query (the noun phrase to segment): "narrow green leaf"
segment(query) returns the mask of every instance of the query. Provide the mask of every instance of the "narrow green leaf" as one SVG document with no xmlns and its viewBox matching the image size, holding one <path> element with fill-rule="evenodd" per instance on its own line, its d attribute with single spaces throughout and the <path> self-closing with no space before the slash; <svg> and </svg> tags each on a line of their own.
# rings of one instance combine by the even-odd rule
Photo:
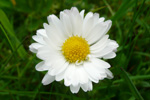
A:
<svg viewBox="0 0 150 100">
<path fill-rule="evenodd" d="M 17 49 L 17 48 L 21 43 L 16 36 L 14 31 L 5 13 L 0 9 L 0 20 L 1 28 L 3 32 L 3 33 L 5 36 L 8 42 L 11 47 L 12 51 L 16 51 L 14 50 Z M 23 58 L 24 58 L 24 57 L 26 54 L 26 52 L 23 46 L 21 45 L 18 49 L 17 51 L 20 57 Z"/>
<path fill-rule="evenodd" d="M 128 74 L 122 67 L 121 69 L 122 77 L 123 77 L 125 81 L 128 85 L 131 91 L 136 98 L 138 100 L 144 100 L 142 96 L 140 94 L 136 87 L 133 83 Z"/>
<path fill-rule="evenodd" d="M 112 18 L 112 21 L 116 21 L 117 20 L 123 16 L 127 13 L 128 9 L 134 6 L 136 0 L 124 0 L 119 9 Z"/>
<path fill-rule="evenodd" d="M 107 6 L 104 6 L 100 7 L 96 9 L 91 10 L 91 12 L 96 12 L 105 8 Z"/>
<path fill-rule="evenodd" d="M 136 76 L 130 76 L 130 79 L 133 80 L 139 80 L 150 79 L 150 75 L 138 75 Z M 122 79 L 118 79 L 120 80 L 116 80 L 112 83 L 114 84 L 119 83 L 125 81 Z"/>
<path fill-rule="evenodd" d="M 36 56 L 35 54 L 31 59 L 29 59 L 28 63 L 27 63 L 22 71 L 21 70 L 20 77 L 24 76 L 24 74 L 28 71 L 26 71 L 29 66 L 30 68 L 31 63 L 32 63 Z"/>
<path fill-rule="evenodd" d="M 118 21 L 115 22 L 117 29 L 118 27 L 119 38 L 120 44 L 122 41 L 122 37 L 123 39 L 122 32 L 122 31 L 118 22 Z M 103 1 L 109 10 L 112 15 L 113 16 L 114 16 L 114 12 L 111 7 L 109 3 L 108 5 L 108 2 L 105 0 L 103 0 Z"/>
<path fill-rule="evenodd" d="M 2 25 L 0 23 L 0 29 L 1 27 L 2 31 L 4 34 L 13 52 L 14 50 L 14 48 L 9 38 Z"/>
</svg>

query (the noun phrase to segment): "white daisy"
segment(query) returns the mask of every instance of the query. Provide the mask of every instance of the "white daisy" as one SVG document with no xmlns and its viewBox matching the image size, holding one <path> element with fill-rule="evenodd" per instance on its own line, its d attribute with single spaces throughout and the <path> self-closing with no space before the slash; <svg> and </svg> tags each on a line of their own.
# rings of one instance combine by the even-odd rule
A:
<svg viewBox="0 0 150 100">
<path fill-rule="evenodd" d="M 37 54 L 37 57 L 41 59 L 43 61 L 36 65 L 36 70 L 39 71 L 48 71 L 46 75 L 44 77 L 42 81 L 43 85 L 47 85 L 54 81 L 54 80 L 59 81 L 64 80 L 64 82 L 65 86 L 69 86 L 72 93 L 76 93 L 79 91 L 80 87 L 86 92 L 87 91 L 91 91 L 93 87 L 92 82 L 97 83 L 105 78 L 109 78 L 109 79 L 113 78 L 113 76 L 111 72 L 110 72 L 108 68 L 110 68 L 110 64 L 102 60 L 103 59 L 110 59 L 115 57 L 116 55 L 115 51 L 116 52 L 118 45 L 116 41 L 108 39 L 109 35 L 106 35 L 112 24 L 111 20 L 103 21 L 105 20 L 104 16 L 99 18 L 99 14 L 90 12 L 86 14 L 85 18 L 84 15 L 84 11 L 83 9 L 80 13 L 77 8 L 73 7 L 72 6 L 71 10 L 65 10 L 60 12 L 60 18 L 56 17 L 58 16 L 52 15 L 48 16 L 48 20 L 49 24 L 44 23 L 44 29 L 38 29 L 36 35 L 32 36 L 36 43 L 32 43 L 29 47 L 31 51 Z"/>
</svg>

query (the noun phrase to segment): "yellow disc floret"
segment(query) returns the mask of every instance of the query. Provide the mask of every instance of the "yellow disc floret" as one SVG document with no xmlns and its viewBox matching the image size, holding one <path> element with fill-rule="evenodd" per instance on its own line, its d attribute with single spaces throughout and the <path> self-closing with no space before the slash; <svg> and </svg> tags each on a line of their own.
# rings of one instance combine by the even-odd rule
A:
<svg viewBox="0 0 150 100">
<path fill-rule="evenodd" d="M 87 42 L 84 38 L 77 36 L 73 36 L 69 38 L 64 42 L 64 43 L 62 47 L 62 52 L 68 62 L 69 61 L 71 63 L 79 62 L 83 61 L 87 59 L 87 55 L 90 53 L 89 46 Z"/>
</svg>

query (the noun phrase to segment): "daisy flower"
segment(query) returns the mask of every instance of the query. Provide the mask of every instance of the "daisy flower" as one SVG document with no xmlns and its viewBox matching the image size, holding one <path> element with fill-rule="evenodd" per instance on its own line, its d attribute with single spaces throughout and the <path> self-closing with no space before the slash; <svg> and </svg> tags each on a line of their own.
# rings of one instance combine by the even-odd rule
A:
<svg viewBox="0 0 150 100">
<path fill-rule="evenodd" d="M 31 44 L 29 47 L 31 52 L 36 53 L 36 54 L 38 58 L 42 60 L 41 62 L 37 64 L 35 68 L 36 68 L 37 71 L 47 71 L 47 72 L 42 81 L 43 85 L 47 85 L 53 82 L 54 81 L 59 81 L 64 80 L 64 85 L 70 87 L 71 92 L 74 93 L 78 93 L 79 89 L 82 88 L 84 92 L 90 91 L 94 88 L 93 87 L 92 83 L 97 83 L 105 78 L 109 78 L 110 79 L 114 77 L 109 69 L 111 67 L 109 63 L 106 62 L 102 59 L 110 59 L 115 57 L 116 55 L 115 51 L 116 52 L 118 45 L 114 40 L 109 39 L 109 35 L 106 35 L 112 24 L 111 20 L 103 21 L 106 19 L 103 17 L 99 17 L 99 14 L 90 12 L 86 14 L 85 18 L 84 15 L 84 11 L 83 9 L 80 13 L 76 7 L 73 7 L 69 10 L 65 10 L 60 12 L 59 18 L 53 14 L 48 16 L 48 24 L 44 23 L 44 29 L 39 29 L 36 34 L 32 37 L 36 42 Z"/>
</svg>

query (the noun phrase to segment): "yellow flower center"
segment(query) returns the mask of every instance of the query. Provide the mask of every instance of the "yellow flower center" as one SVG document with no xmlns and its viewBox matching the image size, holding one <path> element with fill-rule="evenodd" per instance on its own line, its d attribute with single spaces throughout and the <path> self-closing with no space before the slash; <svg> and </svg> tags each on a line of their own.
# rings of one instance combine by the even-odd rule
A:
<svg viewBox="0 0 150 100">
<path fill-rule="evenodd" d="M 87 55 L 90 53 L 89 46 L 87 42 L 84 38 L 76 36 L 71 36 L 73 37 L 70 37 L 67 39 L 66 40 L 63 44 L 62 48 L 62 52 L 68 62 L 69 61 L 71 63 L 79 62 L 83 61 L 87 59 Z"/>
</svg>

